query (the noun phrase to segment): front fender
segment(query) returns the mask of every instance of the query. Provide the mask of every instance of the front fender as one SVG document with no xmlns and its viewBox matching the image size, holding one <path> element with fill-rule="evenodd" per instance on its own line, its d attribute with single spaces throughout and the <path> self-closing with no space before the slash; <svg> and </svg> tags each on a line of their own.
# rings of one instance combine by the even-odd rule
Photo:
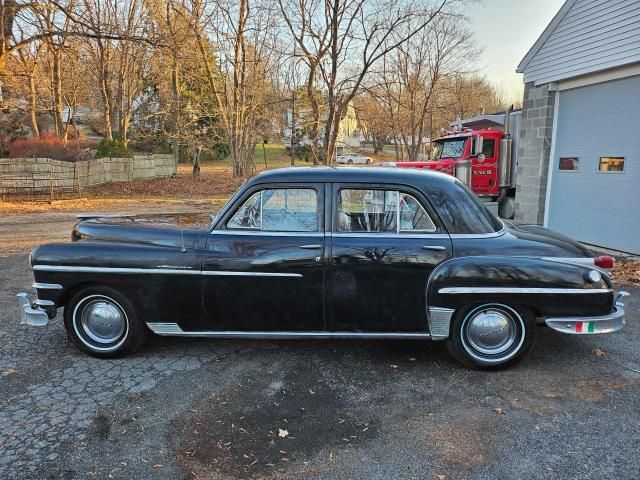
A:
<svg viewBox="0 0 640 480">
<path fill-rule="evenodd" d="M 589 281 L 585 275 L 592 269 L 583 266 L 560 263 L 533 257 L 470 256 L 451 259 L 439 265 L 430 276 L 427 287 L 427 301 L 430 308 L 446 308 L 454 310 L 467 305 L 488 302 L 494 302 L 530 308 L 539 317 L 553 316 L 557 317 L 586 315 L 590 316 L 603 315 L 611 311 L 613 303 L 613 293 L 609 278 L 603 275 L 601 280 L 594 283 Z"/>
</svg>

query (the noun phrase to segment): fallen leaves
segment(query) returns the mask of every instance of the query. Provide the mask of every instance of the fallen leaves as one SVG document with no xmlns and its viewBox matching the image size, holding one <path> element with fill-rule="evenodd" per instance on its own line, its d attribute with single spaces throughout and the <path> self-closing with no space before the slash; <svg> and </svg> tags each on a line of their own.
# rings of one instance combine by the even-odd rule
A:
<svg viewBox="0 0 640 480">
<path fill-rule="evenodd" d="M 4 377 L 16 374 L 17 373 L 15 369 L 10 368 L 5 370 L 3 370 L 1 375 Z"/>
<path fill-rule="evenodd" d="M 592 350 L 592 354 L 596 356 L 597 357 L 602 357 L 606 356 L 606 352 L 605 351 L 597 347 Z"/>
<path fill-rule="evenodd" d="M 289 433 L 288 430 L 280 429 L 279 427 L 278 435 L 279 437 L 284 438 L 288 437 Z"/>
<path fill-rule="evenodd" d="M 495 414 L 504 415 L 507 413 L 503 408 L 499 407 L 498 407 L 494 409 L 494 413 L 495 412 L 497 413 Z"/>
<path fill-rule="evenodd" d="M 612 278 L 615 282 L 636 285 L 640 285 L 640 261 L 628 261 L 624 260 L 622 261 L 617 261 L 612 273 Z"/>
</svg>

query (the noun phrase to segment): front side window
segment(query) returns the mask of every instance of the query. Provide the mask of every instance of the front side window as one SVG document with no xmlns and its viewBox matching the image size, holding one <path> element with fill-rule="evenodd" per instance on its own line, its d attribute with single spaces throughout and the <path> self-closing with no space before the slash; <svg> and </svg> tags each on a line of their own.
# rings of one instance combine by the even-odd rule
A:
<svg viewBox="0 0 640 480">
<path fill-rule="evenodd" d="M 370 232 L 389 233 L 412 232 L 435 232 L 436 228 L 433 222 L 420 203 L 411 195 L 396 191 L 388 190 L 344 189 L 339 191 L 338 200 L 338 215 L 336 228 L 338 232 Z"/>
<path fill-rule="evenodd" d="M 486 158 L 494 158 L 495 154 L 495 147 L 496 141 L 494 140 L 484 140 L 482 148 L 482 153 L 485 157 Z"/>
<path fill-rule="evenodd" d="M 317 192 L 312 189 L 266 189 L 255 193 L 246 200 L 227 223 L 227 229 L 245 229 L 261 231 L 299 232 L 314 232 L 318 230 L 318 217 Z"/>
</svg>

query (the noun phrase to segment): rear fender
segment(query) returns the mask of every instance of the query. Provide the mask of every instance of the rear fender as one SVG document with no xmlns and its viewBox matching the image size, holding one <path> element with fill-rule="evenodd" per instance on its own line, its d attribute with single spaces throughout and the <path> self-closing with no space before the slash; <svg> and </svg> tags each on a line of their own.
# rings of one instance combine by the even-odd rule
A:
<svg viewBox="0 0 640 480">
<path fill-rule="evenodd" d="M 533 257 L 470 256 L 451 259 L 442 263 L 432 272 L 427 285 L 427 300 L 430 321 L 448 312 L 451 319 L 456 310 L 466 306 L 490 302 L 524 307 L 532 310 L 537 317 L 588 316 L 604 315 L 611 311 L 613 303 L 613 293 L 609 279 L 605 274 L 598 282 L 590 282 L 586 275 L 592 269 L 579 265 L 565 264 Z M 440 339 L 447 335 L 444 323 L 439 333 Z"/>
</svg>

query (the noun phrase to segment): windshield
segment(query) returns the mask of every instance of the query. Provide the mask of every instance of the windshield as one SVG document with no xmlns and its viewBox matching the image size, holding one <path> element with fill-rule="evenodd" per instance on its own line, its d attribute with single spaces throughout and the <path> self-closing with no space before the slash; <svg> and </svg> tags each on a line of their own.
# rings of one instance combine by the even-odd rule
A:
<svg viewBox="0 0 640 480">
<path fill-rule="evenodd" d="M 463 156 L 465 144 L 467 139 L 465 138 L 453 138 L 451 139 L 442 139 L 436 141 L 432 159 L 437 160 L 443 158 L 460 158 Z"/>
</svg>

